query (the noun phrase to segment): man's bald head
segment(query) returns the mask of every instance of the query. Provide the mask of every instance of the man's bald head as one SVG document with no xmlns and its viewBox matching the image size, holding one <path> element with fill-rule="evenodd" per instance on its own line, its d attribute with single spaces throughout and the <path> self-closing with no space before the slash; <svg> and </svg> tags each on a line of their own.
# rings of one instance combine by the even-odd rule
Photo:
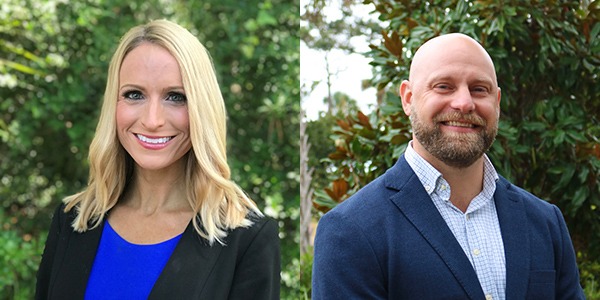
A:
<svg viewBox="0 0 600 300">
<path fill-rule="evenodd" d="M 409 77 L 409 81 L 415 81 L 432 72 L 436 69 L 436 66 L 442 62 L 453 60 L 462 57 L 479 64 L 488 68 L 489 73 L 493 80 L 497 84 L 496 74 L 492 59 L 486 51 L 477 41 L 466 35 L 461 33 L 450 33 L 433 38 L 422 45 L 416 52 L 411 63 Z"/>
</svg>

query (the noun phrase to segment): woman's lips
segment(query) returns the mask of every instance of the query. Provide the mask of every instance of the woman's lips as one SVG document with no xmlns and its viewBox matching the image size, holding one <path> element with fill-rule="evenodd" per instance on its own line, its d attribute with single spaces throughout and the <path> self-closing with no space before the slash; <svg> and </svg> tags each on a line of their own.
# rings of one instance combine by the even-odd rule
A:
<svg viewBox="0 0 600 300">
<path fill-rule="evenodd" d="M 145 148 L 153 150 L 159 150 L 165 148 L 169 143 L 175 136 L 158 137 L 142 135 L 143 134 L 134 134 L 136 137 L 139 143 Z"/>
</svg>

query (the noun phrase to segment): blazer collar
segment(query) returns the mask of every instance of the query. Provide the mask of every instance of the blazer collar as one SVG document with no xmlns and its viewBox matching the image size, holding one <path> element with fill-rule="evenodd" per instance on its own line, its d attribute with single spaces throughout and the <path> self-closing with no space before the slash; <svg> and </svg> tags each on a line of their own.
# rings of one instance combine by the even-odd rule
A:
<svg viewBox="0 0 600 300">
<path fill-rule="evenodd" d="M 476 274 L 470 262 L 456 239 L 429 197 L 415 173 L 402 156 L 394 166 L 385 174 L 384 183 L 386 187 L 398 191 L 390 199 L 421 234 L 444 261 L 457 280 L 471 299 L 481 299 L 485 297 Z"/>
<path fill-rule="evenodd" d="M 505 251 L 506 271 L 506 299 L 525 299 L 529 279 L 531 254 L 529 237 L 527 232 L 528 222 L 525 210 L 524 202 L 516 191 L 514 186 L 508 182 L 504 177 L 499 178 L 494 196 Z"/>
</svg>

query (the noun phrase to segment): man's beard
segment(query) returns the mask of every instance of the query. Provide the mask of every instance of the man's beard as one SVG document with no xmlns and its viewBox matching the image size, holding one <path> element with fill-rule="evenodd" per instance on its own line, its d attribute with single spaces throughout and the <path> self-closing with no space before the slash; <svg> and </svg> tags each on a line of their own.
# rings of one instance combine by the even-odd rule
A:
<svg viewBox="0 0 600 300">
<path fill-rule="evenodd" d="M 410 117 L 413 132 L 416 138 L 430 154 L 447 165 L 457 168 L 465 168 L 470 166 L 476 161 L 490 148 L 494 141 L 497 134 L 498 126 L 497 121 L 489 124 L 482 118 L 474 114 L 463 114 L 456 112 L 436 115 L 433 119 L 433 126 L 432 126 L 421 121 L 418 116 L 418 112 L 413 105 Z M 475 133 L 441 132 L 440 123 L 442 121 L 453 120 L 464 120 L 480 126 L 482 130 Z"/>
</svg>

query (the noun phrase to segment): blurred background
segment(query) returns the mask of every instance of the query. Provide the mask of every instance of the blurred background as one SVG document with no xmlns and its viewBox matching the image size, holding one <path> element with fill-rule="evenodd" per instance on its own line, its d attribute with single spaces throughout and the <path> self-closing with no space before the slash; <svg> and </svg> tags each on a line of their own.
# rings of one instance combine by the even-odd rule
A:
<svg viewBox="0 0 600 300">
<path fill-rule="evenodd" d="M 402 110 L 397 90 L 402 80 L 407 78 L 412 55 L 421 44 L 431 38 L 445 33 L 462 32 L 476 39 L 487 49 L 494 61 L 502 93 L 501 112 L 498 137 L 488 155 L 499 173 L 515 184 L 558 206 L 564 215 L 576 250 L 582 285 L 589 300 L 600 298 L 600 1 L 588 0 L 514 1 L 478 0 L 433 0 L 429 1 L 389 0 L 301 0 L 300 14 L 301 60 L 301 106 L 305 114 L 301 120 L 300 168 L 301 186 L 301 289 L 306 298 L 310 297 L 313 236 L 320 217 L 394 164 L 404 151 L 411 136 L 410 122 Z"/>
<path fill-rule="evenodd" d="M 265 213 L 279 221 L 282 250 L 282 299 L 298 299 L 299 287 L 299 175 L 298 145 L 300 92 L 299 75 L 299 2 L 280 0 L 251 0 L 247 1 L 217 0 L 188 1 L 184 0 L 2 0 L 0 7 L 0 299 L 33 299 L 35 276 L 54 209 L 65 196 L 81 190 L 86 184 L 88 175 L 87 152 L 96 125 L 110 59 L 122 35 L 131 27 L 156 19 L 164 18 L 177 22 L 198 37 L 212 55 L 228 111 L 228 156 L 234 179 L 254 199 Z"/>
</svg>

